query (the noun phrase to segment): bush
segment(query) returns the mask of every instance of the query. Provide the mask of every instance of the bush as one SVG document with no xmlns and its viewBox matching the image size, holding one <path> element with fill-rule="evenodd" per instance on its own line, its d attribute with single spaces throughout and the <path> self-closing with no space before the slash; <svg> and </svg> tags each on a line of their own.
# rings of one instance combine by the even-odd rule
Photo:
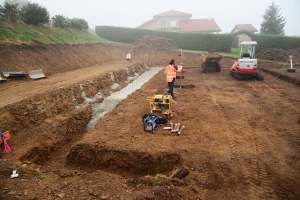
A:
<svg viewBox="0 0 300 200">
<path fill-rule="evenodd" d="M 40 6 L 39 4 L 35 3 L 31 3 L 27 4 L 21 8 L 21 19 L 22 19 L 24 23 L 31 25 L 39 25 L 40 23 L 44 24 L 49 22 L 49 14 L 46 8 Z"/>
<path fill-rule="evenodd" d="M 89 27 L 87 21 L 83 19 L 75 18 L 74 18 L 70 20 L 70 28 L 76 29 L 78 30 L 87 31 Z"/>
<path fill-rule="evenodd" d="M 18 4 L 13 4 L 6 2 L 5 2 L 4 6 L 0 5 L 0 18 L 5 19 L 12 22 L 16 22 L 19 17 Z"/>
<path fill-rule="evenodd" d="M 62 15 L 55 15 L 55 16 L 51 18 L 53 22 L 53 26 L 63 28 L 67 28 L 69 25 L 70 20 Z"/>
</svg>

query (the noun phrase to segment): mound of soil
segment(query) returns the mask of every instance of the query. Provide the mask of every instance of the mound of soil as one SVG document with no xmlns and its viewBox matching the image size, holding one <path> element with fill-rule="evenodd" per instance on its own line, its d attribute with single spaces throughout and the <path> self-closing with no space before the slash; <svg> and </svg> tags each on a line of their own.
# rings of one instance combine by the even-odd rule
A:
<svg viewBox="0 0 300 200">
<path fill-rule="evenodd" d="M 290 56 L 294 56 L 292 58 L 293 62 L 295 65 L 299 65 L 300 61 L 300 48 L 292 49 L 288 50 L 284 50 L 275 48 L 269 48 L 259 51 L 256 55 L 256 57 L 260 59 L 269 60 L 279 62 L 286 62 L 289 60 Z"/>
<path fill-rule="evenodd" d="M 135 46 L 150 46 L 161 49 L 180 49 L 176 44 L 176 43 L 171 40 L 172 39 L 157 36 L 153 36 L 150 35 L 146 36 L 145 36 L 137 40 L 132 44 Z"/>
</svg>

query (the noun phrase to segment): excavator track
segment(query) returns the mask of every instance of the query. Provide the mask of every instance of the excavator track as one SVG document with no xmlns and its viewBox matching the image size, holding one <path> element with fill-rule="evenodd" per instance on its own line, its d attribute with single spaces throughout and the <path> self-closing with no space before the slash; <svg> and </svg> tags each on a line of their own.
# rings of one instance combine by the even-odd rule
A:
<svg viewBox="0 0 300 200">
<path fill-rule="evenodd" d="M 264 79 L 263 75 L 259 73 L 251 74 L 242 75 L 237 73 L 236 71 L 230 71 L 230 73 L 229 74 L 235 78 L 240 81 L 241 80 L 247 78 L 256 78 L 258 80 L 262 81 Z"/>
<path fill-rule="evenodd" d="M 230 71 L 230 75 L 234 77 L 235 78 L 240 81 L 241 80 L 244 78 L 239 74 L 235 72 L 237 71 Z"/>
</svg>

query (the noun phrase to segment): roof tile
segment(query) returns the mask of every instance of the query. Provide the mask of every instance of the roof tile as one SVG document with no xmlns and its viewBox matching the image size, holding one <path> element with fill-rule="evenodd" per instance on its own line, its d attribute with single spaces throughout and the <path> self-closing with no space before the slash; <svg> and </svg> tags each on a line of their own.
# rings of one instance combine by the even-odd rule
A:
<svg viewBox="0 0 300 200">
<path fill-rule="evenodd" d="M 173 10 L 171 10 L 160 14 L 154 15 L 153 18 L 169 17 L 176 16 L 176 17 L 180 16 L 181 17 L 186 16 L 187 18 L 191 18 L 192 16 L 192 14 L 190 14 L 186 13 Z"/>
</svg>

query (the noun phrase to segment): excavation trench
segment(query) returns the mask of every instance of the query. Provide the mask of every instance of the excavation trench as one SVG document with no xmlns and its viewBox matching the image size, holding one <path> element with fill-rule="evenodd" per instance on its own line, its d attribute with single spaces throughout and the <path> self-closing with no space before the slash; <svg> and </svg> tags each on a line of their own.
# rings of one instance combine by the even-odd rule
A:
<svg viewBox="0 0 300 200">
<path fill-rule="evenodd" d="M 90 87 L 96 88 L 96 80 L 89 80 L 88 83 L 78 85 L 79 89 L 61 90 L 61 92 L 68 91 L 68 100 L 71 100 L 74 107 L 73 110 L 63 117 L 56 119 L 54 118 L 46 120 L 42 125 L 49 123 L 47 131 L 43 134 L 44 139 L 31 143 L 39 145 L 33 145 L 21 158 L 22 161 L 27 160 L 40 165 L 51 166 L 53 162 L 60 160 L 60 163 L 64 163 L 66 168 L 76 168 L 84 171 L 101 170 L 116 174 L 122 174 L 143 175 L 161 173 L 166 172 L 172 169 L 180 163 L 180 157 L 178 153 L 163 152 L 159 152 L 150 155 L 147 151 L 143 152 L 129 149 L 118 149 L 105 145 L 85 143 L 81 143 L 84 133 L 88 134 L 103 116 L 115 108 L 119 102 L 138 89 L 163 68 L 148 68 L 146 65 L 146 69 L 139 67 L 139 73 L 136 72 L 134 67 L 130 73 L 126 67 L 125 72 L 120 73 L 112 73 L 105 75 L 107 84 L 106 87 L 98 91 L 90 92 Z M 65 158 L 63 162 L 61 158 Z"/>
<path fill-rule="evenodd" d="M 180 155 L 175 153 L 165 152 L 160 152 L 153 154 L 136 150 L 132 150 L 116 149 L 110 147 L 104 146 L 99 143 L 93 144 L 79 144 L 73 147 L 67 157 L 67 165 L 73 167 L 77 169 L 90 170 L 101 170 L 121 175 L 125 174 L 134 175 L 154 175 L 158 173 L 163 173 L 171 171 L 176 166 L 180 163 Z"/>
</svg>

